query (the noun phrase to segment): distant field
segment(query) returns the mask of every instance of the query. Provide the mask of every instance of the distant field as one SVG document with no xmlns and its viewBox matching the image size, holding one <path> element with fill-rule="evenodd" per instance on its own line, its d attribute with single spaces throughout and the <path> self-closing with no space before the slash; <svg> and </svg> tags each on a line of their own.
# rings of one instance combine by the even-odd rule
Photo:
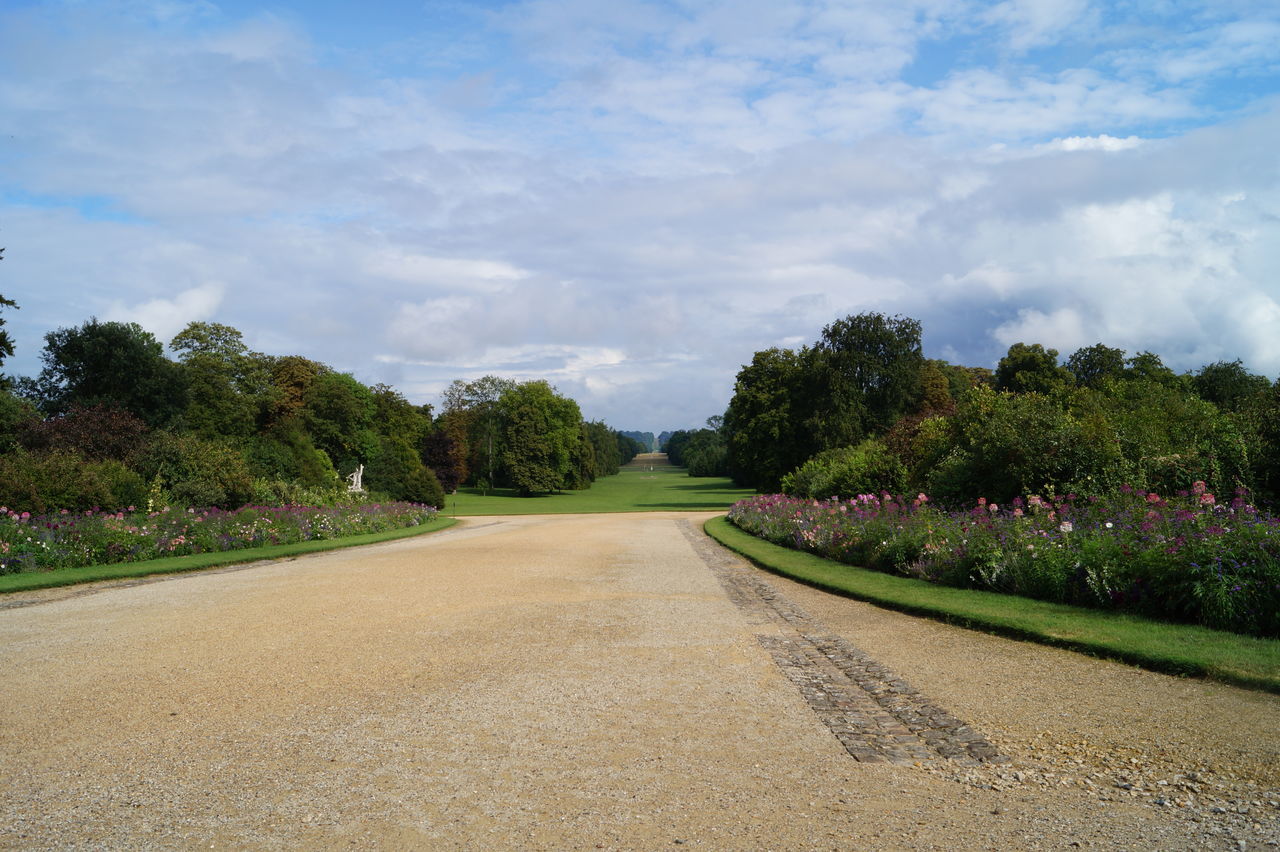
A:
<svg viewBox="0 0 1280 852">
<path fill-rule="evenodd" d="M 670 466 L 664 454 L 643 454 L 617 475 L 600 478 L 588 489 L 534 497 L 519 497 L 513 489 L 493 489 L 487 497 L 474 488 L 461 488 L 457 494 L 448 496 L 444 514 L 452 516 L 485 515 L 597 513 L 659 511 L 712 511 L 725 510 L 736 501 L 755 492 L 735 486 L 728 478 L 690 478 L 684 469 Z"/>
</svg>

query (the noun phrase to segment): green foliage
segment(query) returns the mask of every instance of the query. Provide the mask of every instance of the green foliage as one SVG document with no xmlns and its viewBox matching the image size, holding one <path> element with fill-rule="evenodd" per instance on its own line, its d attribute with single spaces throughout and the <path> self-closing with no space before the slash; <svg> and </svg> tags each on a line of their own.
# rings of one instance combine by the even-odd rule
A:
<svg viewBox="0 0 1280 852">
<path fill-rule="evenodd" d="M 169 502 L 180 507 L 203 507 L 236 508 L 248 502 L 254 494 L 254 479 L 243 454 L 228 443 L 200 438 L 194 435 L 178 435 L 163 432 L 157 434 L 138 462 L 137 468 L 144 478 L 158 482 Z"/>
<path fill-rule="evenodd" d="M 385 495 L 393 500 L 428 504 L 439 509 L 444 507 L 444 493 L 434 473 L 423 464 L 417 452 L 405 437 L 394 435 L 380 438 L 378 451 L 365 470 L 365 483 L 368 490 Z"/>
<path fill-rule="evenodd" d="M 1092 346 L 1079 349 L 1067 359 L 1066 368 L 1073 376 L 1076 384 L 1084 387 L 1099 388 L 1104 382 L 1118 380 L 1125 376 L 1125 354 L 1123 350 L 1117 349 L 1099 343 Z"/>
<path fill-rule="evenodd" d="M 1058 351 L 1053 349 L 1046 349 L 1040 344 L 1028 345 L 1020 342 L 1012 345 L 998 364 L 994 377 L 994 385 L 997 390 L 1025 393 L 1035 393 L 1050 394 L 1060 391 L 1075 381 L 1070 371 L 1058 365 Z"/>
<path fill-rule="evenodd" d="M 1118 448 L 1086 423 L 1070 415 L 1057 400 L 1038 393 L 1001 392 L 979 385 L 966 396 L 950 424 L 950 445 L 945 455 L 928 475 L 928 493 L 939 498 L 965 502 L 978 494 L 1001 502 L 1023 493 L 1042 493 L 1055 490 L 1092 494 L 1121 483 L 1108 481 L 1107 474 L 1120 458 Z"/>
<path fill-rule="evenodd" d="M 188 403 L 183 416 L 183 427 L 205 437 L 224 437 L 246 438 L 254 434 L 271 409 L 276 396 L 268 359 L 247 349 L 238 330 L 222 324 L 193 321 L 170 342 L 170 348 L 176 351 L 187 379 Z"/>
<path fill-rule="evenodd" d="M 820 453 L 783 478 L 782 491 L 788 495 L 819 499 L 836 498 L 849 499 L 861 494 L 900 493 L 907 487 L 907 470 L 899 457 L 890 451 L 882 441 L 868 439 L 853 447 L 832 449 Z"/>
<path fill-rule="evenodd" d="M 559 396 L 546 381 L 532 381 L 516 385 L 504 391 L 499 401 L 505 432 L 503 463 L 510 481 L 522 494 L 528 495 L 558 491 L 569 486 L 574 455 L 581 438 L 579 427 L 582 417 L 575 401 Z"/>
<path fill-rule="evenodd" d="M 811 370 L 817 385 L 818 398 L 810 401 L 809 418 L 825 447 L 847 445 L 888 428 L 901 416 L 917 408 L 922 397 L 922 373 L 921 324 L 916 320 L 903 316 L 888 317 L 879 313 L 864 313 L 837 320 L 823 329 L 822 336 L 813 349 Z"/>
<path fill-rule="evenodd" d="M 617 474 L 622 463 L 619 435 L 602 422 L 596 421 L 585 424 L 585 437 L 592 447 L 592 466 L 591 479 Z"/>
<path fill-rule="evenodd" d="M 470 476 L 477 481 L 483 479 L 490 487 L 503 476 L 502 464 L 507 452 L 504 442 L 506 438 L 505 414 L 501 404 L 503 395 L 517 385 L 513 381 L 489 375 L 471 382 L 456 380 L 444 392 L 444 418 L 455 432 L 455 439 L 468 450 L 466 466 Z"/>
<path fill-rule="evenodd" d="M 17 446 L 19 439 L 31 425 L 40 421 L 39 414 L 31 402 L 12 393 L 8 388 L 0 386 L 0 453 L 6 452 Z"/>
<path fill-rule="evenodd" d="M 367 463 L 378 452 L 378 434 L 374 428 L 375 405 L 373 392 L 350 375 L 329 371 L 316 376 L 303 395 L 302 418 L 317 448 L 324 451 L 340 470 L 354 469 L 358 464 Z"/>
<path fill-rule="evenodd" d="M 1201 398 L 1227 411 L 1234 411 L 1244 406 L 1253 397 L 1268 391 L 1271 383 L 1266 377 L 1250 373 L 1239 359 L 1232 362 L 1221 361 L 1202 367 L 1190 380 L 1191 389 Z"/>
<path fill-rule="evenodd" d="M 99 322 L 95 317 L 78 328 L 59 329 L 46 335 L 46 345 L 42 353 L 43 368 L 34 386 L 41 408 L 49 415 L 63 414 L 75 406 L 89 407 L 101 404 L 118 407 L 130 412 L 153 428 L 174 424 L 187 405 L 186 377 L 179 367 L 164 356 L 160 343 L 137 323 Z"/>
<path fill-rule="evenodd" d="M 13 342 L 7 331 L 4 330 L 5 320 L 0 317 L 0 365 L 2 365 L 5 359 L 12 356 L 15 352 Z M 18 308 L 16 302 L 0 295 L 0 309 L 7 308 Z M 0 386 L 7 385 L 7 380 L 0 374 Z M 4 250 L 0 248 L 0 253 Z"/>
<path fill-rule="evenodd" d="M 1233 419 L 1213 405 L 1187 393 L 1178 386 L 1148 381 L 1132 380 L 1109 385 L 1104 393 L 1076 399 L 1077 408 L 1095 405 L 1105 420 L 1122 462 L 1108 479 L 1117 487 L 1124 484 L 1168 494 L 1191 488 L 1196 481 L 1204 481 L 1215 493 L 1229 493 L 1250 480 L 1248 447 L 1244 435 Z"/>
<path fill-rule="evenodd" d="M 774 348 L 755 353 L 751 363 L 743 367 L 737 375 L 734 392 L 725 415 L 729 468 L 734 480 L 741 485 L 765 491 L 776 490 L 783 476 L 818 451 L 813 435 L 802 426 L 808 414 L 801 390 L 807 355 L 788 350 Z"/>
<path fill-rule="evenodd" d="M 60 450 L 44 453 L 31 453 L 24 450 L 18 450 L 0 456 L 0 503 L 13 510 L 41 513 L 62 509 L 78 511 L 100 508 L 114 510 L 145 503 L 146 486 L 141 477 L 116 460 L 92 461 L 72 451 Z"/>
</svg>

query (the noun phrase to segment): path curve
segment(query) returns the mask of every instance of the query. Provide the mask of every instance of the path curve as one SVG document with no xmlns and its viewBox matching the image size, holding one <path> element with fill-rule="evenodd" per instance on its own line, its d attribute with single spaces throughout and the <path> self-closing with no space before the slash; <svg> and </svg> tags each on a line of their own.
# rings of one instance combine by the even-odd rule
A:
<svg viewBox="0 0 1280 852">
<path fill-rule="evenodd" d="M 969 848 L 1241 848 L 1280 839 L 1278 698 L 1159 674 L 956 629 L 828 596 L 757 572 L 708 541 L 688 514 L 477 518 L 435 535 L 223 572 L 191 574 L 0 611 L 0 846 L 26 848 L 331 847 L 367 844 L 390 848 Z"/>
</svg>

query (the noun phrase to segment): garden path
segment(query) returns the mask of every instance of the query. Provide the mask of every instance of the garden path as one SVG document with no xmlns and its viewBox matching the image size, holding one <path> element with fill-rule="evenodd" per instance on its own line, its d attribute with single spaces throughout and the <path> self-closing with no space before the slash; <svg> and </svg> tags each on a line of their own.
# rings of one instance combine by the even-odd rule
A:
<svg viewBox="0 0 1280 852">
<path fill-rule="evenodd" d="M 1250 848 L 1279 838 L 1280 699 L 1221 685 L 1182 680 L 886 612 L 761 574 L 704 539 L 689 514 L 483 517 L 431 536 L 228 571 L 186 575 L 0 610 L 0 847 L 327 847 L 356 843 L 419 848 L 947 848 Z"/>
</svg>

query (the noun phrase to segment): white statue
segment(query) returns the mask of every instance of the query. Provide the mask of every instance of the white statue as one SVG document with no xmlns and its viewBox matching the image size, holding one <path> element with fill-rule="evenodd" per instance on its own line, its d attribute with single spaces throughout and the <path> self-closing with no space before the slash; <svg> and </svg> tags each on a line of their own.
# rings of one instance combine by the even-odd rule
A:
<svg viewBox="0 0 1280 852">
<path fill-rule="evenodd" d="M 346 478 L 348 482 L 348 492 L 363 492 L 362 481 L 362 477 L 365 465 L 361 464 L 349 475 Z"/>
</svg>

